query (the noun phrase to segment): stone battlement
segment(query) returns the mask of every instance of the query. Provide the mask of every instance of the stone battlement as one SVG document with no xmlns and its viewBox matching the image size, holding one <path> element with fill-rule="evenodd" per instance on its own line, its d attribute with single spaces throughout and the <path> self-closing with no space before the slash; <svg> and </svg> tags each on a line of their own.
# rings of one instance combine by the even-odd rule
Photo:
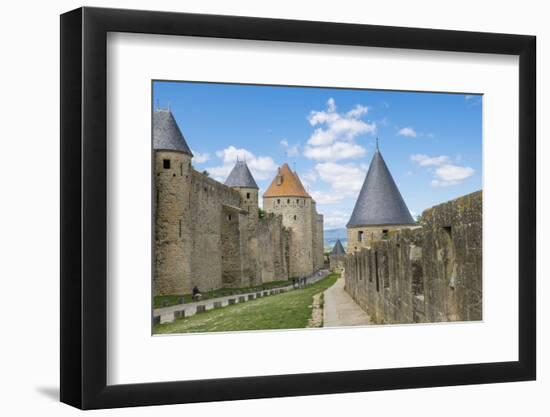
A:
<svg viewBox="0 0 550 417">
<path fill-rule="evenodd" d="M 345 256 L 344 262 L 346 290 L 361 307 L 368 312 L 374 323 L 404 323 L 482 320 L 482 192 L 479 191 L 433 207 L 424 211 L 420 226 L 389 232 L 386 238 L 374 241 L 368 246 Z"/>
</svg>

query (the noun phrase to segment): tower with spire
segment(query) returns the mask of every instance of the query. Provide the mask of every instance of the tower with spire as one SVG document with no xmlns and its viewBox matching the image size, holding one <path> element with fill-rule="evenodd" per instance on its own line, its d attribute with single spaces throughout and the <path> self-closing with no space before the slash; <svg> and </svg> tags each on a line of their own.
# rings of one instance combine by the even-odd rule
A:
<svg viewBox="0 0 550 417">
<path fill-rule="evenodd" d="M 162 294 L 183 294 L 187 289 L 187 283 L 192 272 L 191 257 L 183 255 L 192 252 L 191 218 L 189 200 L 191 193 L 191 179 L 192 169 L 191 162 L 193 155 L 170 110 L 166 109 L 156 109 L 153 114 L 153 140 L 155 184 L 154 196 L 155 224 L 155 259 L 154 292 Z"/>
<path fill-rule="evenodd" d="M 305 189 L 298 175 L 285 162 L 278 170 L 277 174 L 263 196 L 263 207 L 265 211 L 282 216 L 284 226 L 291 231 L 291 239 L 289 251 L 289 276 L 294 277 L 307 276 L 322 266 L 323 258 L 322 238 L 322 216 L 317 214 L 314 201 Z"/>
<path fill-rule="evenodd" d="M 344 268 L 346 252 L 339 238 L 337 240 L 333 248 L 329 254 L 329 258 L 330 270 L 334 272 L 341 272 Z"/>
<path fill-rule="evenodd" d="M 245 160 L 241 160 L 237 159 L 236 163 L 226 180 L 225 185 L 238 191 L 241 195 L 242 202 L 240 207 L 252 215 L 250 216 L 257 219 L 258 205 L 258 191 L 259 189 L 251 173 Z"/>
<path fill-rule="evenodd" d="M 415 223 L 381 154 L 377 138 L 375 152 L 365 179 L 356 202 L 350 219 L 347 224 L 348 244 L 348 252 L 359 250 L 363 247 L 369 247 L 372 241 L 387 238 L 390 231 L 414 226 Z"/>
</svg>

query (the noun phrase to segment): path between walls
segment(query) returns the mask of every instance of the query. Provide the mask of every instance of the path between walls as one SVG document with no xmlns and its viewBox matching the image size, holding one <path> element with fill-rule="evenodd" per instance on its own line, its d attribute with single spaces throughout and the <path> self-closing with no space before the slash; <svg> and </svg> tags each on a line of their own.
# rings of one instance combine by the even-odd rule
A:
<svg viewBox="0 0 550 417">
<path fill-rule="evenodd" d="M 368 314 L 358 305 L 344 289 L 345 279 L 341 276 L 332 287 L 327 289 L 324 293 L 323 327 L 338 327 L 349 326 L 366 325 L 371 324 Z"/>
</svg>

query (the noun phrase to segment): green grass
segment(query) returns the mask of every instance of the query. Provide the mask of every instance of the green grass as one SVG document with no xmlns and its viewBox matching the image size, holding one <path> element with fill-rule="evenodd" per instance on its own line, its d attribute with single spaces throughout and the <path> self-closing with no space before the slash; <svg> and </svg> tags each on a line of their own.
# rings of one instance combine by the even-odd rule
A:
<svg viewBox="0 0 550 417">
<path fill-rule="evenodd" d="M 295 290 L 277 295 L 265 297 L 250 301 L 204 312 L 193 316 L 154 326 L 153 333 L 157 334 L 235 331 L 252 330 L 287 329 L 306 328 L 312 312 L 313 295 L 324 291 L 335 283 L 339 275 L 333 273 L 314 284 L 302 289 Z"/>
<path fill-rule="evenodd" d="M 251 292 L 288 286 L 288 285 L 292 284 L 292 280 L 281 280 L 277 281 L 274 281 L 251 287 L 235 288 L 223 288 L 211 291 L 202 292 L 202 300 L 203 300 L 231 295 L 236 295 Z M 159 308 L 178 304 L 178 300 L 180 297 L 184 297 L 184 302 L 187 303 L 192 302 L 192 294 L 171 294 L 173 295 L 155 296 L 154 299 L 153 308 Z M 162 304 L 166 301 L 166 305 Z"/>
</svg>

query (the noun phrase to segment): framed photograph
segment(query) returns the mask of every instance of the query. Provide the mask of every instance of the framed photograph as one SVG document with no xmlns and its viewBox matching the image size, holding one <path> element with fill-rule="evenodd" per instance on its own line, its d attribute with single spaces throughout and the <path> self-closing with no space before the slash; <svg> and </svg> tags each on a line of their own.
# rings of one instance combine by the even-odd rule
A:
<svg viewBox="0 0 550 417">
<path fill-rule="evenodd" d="M 529 36 L 243 17 L 93 8 L 81 8 L 61 15 L 61 401 L 82 409 L 105 408 L 532 380 L 536 378 L 536 236 L 535 37 Z"/>
</svg>

